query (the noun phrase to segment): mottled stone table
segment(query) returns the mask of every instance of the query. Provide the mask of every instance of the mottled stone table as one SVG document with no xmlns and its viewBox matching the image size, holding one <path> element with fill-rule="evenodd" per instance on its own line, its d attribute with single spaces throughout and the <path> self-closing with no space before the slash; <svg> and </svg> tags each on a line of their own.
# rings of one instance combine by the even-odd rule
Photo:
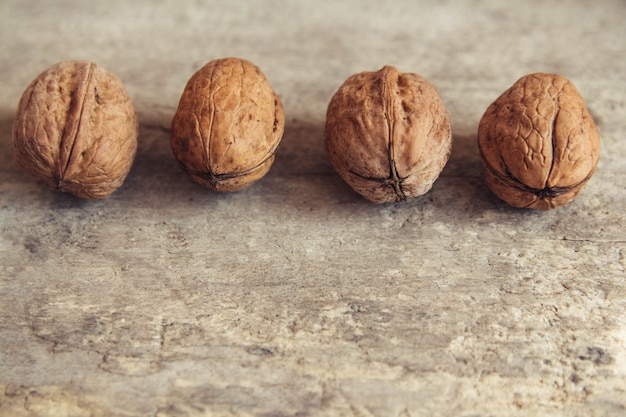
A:
<svg viewBox="0 0 626 417">
<path fill-rule="evenodd" d="M 626 140 L 626 4 L 622 1 L 323 1 L 61 1 L 3 0 L 0 9 L 0 416 L 9 416 L 491 416 L 626 416 Z M 11 128 L 19 96 L 29 82 L 49 65 L 65 59 L 90 59 L 120 76 L 133 98 L 140 120 L 140 144 L 135 164 L 123 187 L 104 201 L 82 201 L 46 188 L 22 173 L 12 156 Z M 372 205 L 350 190 L 333 171 L 323 147 L 325 106 L 342 81 L 354 72 L 377 69 L 387 64 L 425 76 L 439 89 L 453 123 L 453 155 L 429 194 L 402 204 Z M 602 134 L 602 153 L 598 170 L 580 196 L 569 206 L 546 212 L 513 209 L 496 198 L 485 186 L 476 141 L 477 125 L 487 105 L 521 76 L 536 71 L 557 72 L 572 80 L 586 100 Z M 192 183 L 173 159 L 169 146 L 169 125 L 187 78 L 208 60 L 228 56 L 248 58 L 262 69 L 285 104 L 286 131 L 272 170 L 262 181 L 237 194 L 217 194 Z"/>
</svg>

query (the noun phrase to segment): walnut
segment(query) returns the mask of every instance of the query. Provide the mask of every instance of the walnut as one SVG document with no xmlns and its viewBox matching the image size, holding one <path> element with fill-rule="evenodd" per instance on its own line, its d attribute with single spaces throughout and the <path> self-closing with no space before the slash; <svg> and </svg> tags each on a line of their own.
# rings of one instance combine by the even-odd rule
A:
<svg viewBox="0 0 626 417">
<path fill-rule="evenodd" d="M 195 73 L 188 81 L 172 122 L 171 147 L 174 155 L 192 179 L 209 188 L 217 191 L 230 192 L 242 189 L 263 177 L 269 170 L 284 130 L 284 115 L 282 103 L 259 68 L 246 60 L 235 58 L 225 58 L 209 62 Z"/>
<path fill-rule="evenodd" d="M 344 181 L 365 198 L 374 203 L 396 202 L 419 196 L 429 191 L 448 160 L 451 149 L 451 129 L 449 119 L 441 99 L 435 88 L 425 79 L 418 74 L 402 73 L 392 66 L 386 66 L 376 72 L 364 72 L 353 75 L 346 80 L 331 99 L 327 111 L 325 131 L 325 143 L 332 165 Z"/>
<path fill-rule="evenodd" d="M 121 186 L 131 168 L 137 149 L 138 123 L 132 103 L 121 82 L 116 76 L 91 62 L 79 61 L 68 61 L 54 64 L 32 81 L 22 95 L 13 127 L 14 150 L 18 164 L 26 171 L 52 188 L 86 199 L 104 198 Z"/>
<path fill-rule="evenodd" d="M 483 162 L 487 185 L 497 196 L 513 206 L 543 209 L 551 209 L 571 202 L 594 173 L 599 158 L 600 142 L 598 130 L 581 96 L 572 83 L 560 75 L 537 73 L 523 76 L 488 107 L 479 124 L 478 143 Z"/>
</svg>

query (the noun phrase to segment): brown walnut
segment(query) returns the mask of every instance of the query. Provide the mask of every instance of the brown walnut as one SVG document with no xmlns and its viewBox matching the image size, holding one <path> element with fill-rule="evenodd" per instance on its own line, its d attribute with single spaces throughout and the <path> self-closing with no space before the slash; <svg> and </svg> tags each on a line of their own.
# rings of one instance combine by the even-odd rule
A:
<svg viewBox="0 0 626 417">
<path fill-rule="evenodd" d="M 429 191 L 448 160 L 451 149 L 451 129 L 449 119 L 441 99 L 435 88 L 425 79 L 418 74 L 402 73 L 392 66 L 386 66 L 376 72 L 364 72 L 353 75 L 346 80 L 331 99 L 327 111 L 325 133 L 325 143 L 332 165 L 346 183 L 368 200 L 374 203 L 396 202 L 419 196 Z"/>
<path fill-rule="evenodd" d="M 499 198 L 516 207 L 534 208 L 547 210 L 569 203 L 578 195 L 595 170 L 599 159 L 600 143 L 598 130 L 579 93 L 571 82 L 556 74 L 535 73 L 522 77 L 488 107 L 479 124 L 478 143 L 483 162 L 487 185 Z"/>
<path fill-rule="evenodd" d="M 137 118 L 131 101 L 119 79 L 94 63 L 82 61 L 68 61 L 54 64 L 32 81 L 22 95 L 13 127 L 14 150 L 17 162 L 26 171 L 52 188 L 86 199 L 104 198 L 121 186 L 131 168 L 136 153 L 138 128 Z"/>
<path fill-rule="evenodd" d="M 258 67 L 246 60 L 235 58 L 225 58 L 209 62 L 195 73 L 189 80 L 181 97 L 177 111 L 172 122 L 171 147 L 174 155 L 192 179 L 213 190 L 228 192 L 243 189 L 264 176 L 269 170 L 284 130 L 284 114 L 281 102 Z"/>
</svg>

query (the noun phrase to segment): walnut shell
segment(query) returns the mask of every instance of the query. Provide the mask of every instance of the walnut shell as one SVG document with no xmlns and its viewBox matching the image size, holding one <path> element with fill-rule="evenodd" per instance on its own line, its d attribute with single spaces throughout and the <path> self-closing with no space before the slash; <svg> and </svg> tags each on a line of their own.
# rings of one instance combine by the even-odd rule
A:
<svg viewBox="0 0 626 417">
<path fill-rule="evenodd" d="M 93 63 L 84 61 L 68 61 L 54 64 L 32 81 L 22 95 L 13 127 L 14 150 L 17 162 L 26 171 L 52 188 L 86 199 L 104 198 L 121 186 L 130 170 L 135 157 L 137 146 L 138 124 L 133 105 L 120 80 L 114 75 Z"/>
<path fill-rule="evenodd" d="M 245 188 L 261 178 L 268 172 L 274 160 L 274 156 L 283 134 L 284 126 L 284 111 L 280 100 L 259 68 L 247 60 L 235 58 L 225 58 L 209 62 L 195 73 L 189 80 L 181 97 L 177 111 L 172 122 L 171 147 L 174 155 L 192 179 L 215 191 L 232 192 Z"/>
<path fill-rule="evenodd" d="M 478 143 L 483 162 L 487 185 L 500 198 L 513 206 L 548 210 L 569 203 L 578 195 L 595 170 L 599 159 L 600 143 L 598 130 L 581 96 L 573 84 L 561 76 L 554 74 L 536 73 L 523 76 L 488 107 L 479 124 Z"/>
<path fill-rule="evenodd" d="M 327 110 L 325 133 L 325 143 L 332 164 L 340 177 L 357 192 L 373 203 L 397 202 L 421 195 L 429 191 L 448 160 L 451 149 L 451 129 L 448 115 L 437 91 L 429 82 L 418 74 L 402 73 L 392 66 L 386 66 L 376 72 L 363 72 L 350 76 L 332 97 Z"/>
</svg>

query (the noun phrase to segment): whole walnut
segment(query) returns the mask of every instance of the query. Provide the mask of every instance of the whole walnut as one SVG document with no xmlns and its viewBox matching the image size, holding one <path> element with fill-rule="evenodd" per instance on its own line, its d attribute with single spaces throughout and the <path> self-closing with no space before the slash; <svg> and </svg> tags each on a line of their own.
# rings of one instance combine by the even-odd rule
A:
<svg viewBox="0 0 626 417">
<path fill-rule="evenodd" d="M 488 107 L 479 124 L 478 143 L 483 162 L 487 185 L 501 199 L 514 206 L 548 210 L 569 203 L 578 195 L 596 169 L 600 152 L 600 140 L 597 128 L 580 94 L 571 82 L 561 76 L 554 74 L 537 73 L 524 76 L 517 81 Z"/>
<path fill-rule="evenodd" d="M 66 61 L 53 65 L 32 81 L 22 95 L 13 128 L 14 151 L 17 162 L 26 171 L 52 188 L 86 199 L 104 198 L 121 186 L 130 170 L 135 157 L 137 146 L 138 124 L 133 105 L 120 80 L 114 75 L 92 62 L 80 61 Z"/>
<path fill-rule="evenodd" d="M 259 68 L 247 60 L 236 58 L 225 58 L 209 62 L 195 73 L 188 81 L 172 122 L 171 147 L 174 155 L 192 179 L 213 190 L 227 192 L 243 189 L 264 176 L 269 170 L 284 131 L 284 115 L 282 103 Z"/>
<path fill-rule="evenodd" d="M 336 171 L 354 190 L 373 203 L 397 202 L 422 195 L 429 191 L 448 160 L 451 149 L 451 129 L 448 115 L 437 91 L 427 80 L 417 74 L 399 72 L 395 67 L 386 66 L 378 71 L 354 74 L 345 81 L 331 99 L 327 111 L 325 131 L 325 141 L 330 160 Z"/>
</svg>

